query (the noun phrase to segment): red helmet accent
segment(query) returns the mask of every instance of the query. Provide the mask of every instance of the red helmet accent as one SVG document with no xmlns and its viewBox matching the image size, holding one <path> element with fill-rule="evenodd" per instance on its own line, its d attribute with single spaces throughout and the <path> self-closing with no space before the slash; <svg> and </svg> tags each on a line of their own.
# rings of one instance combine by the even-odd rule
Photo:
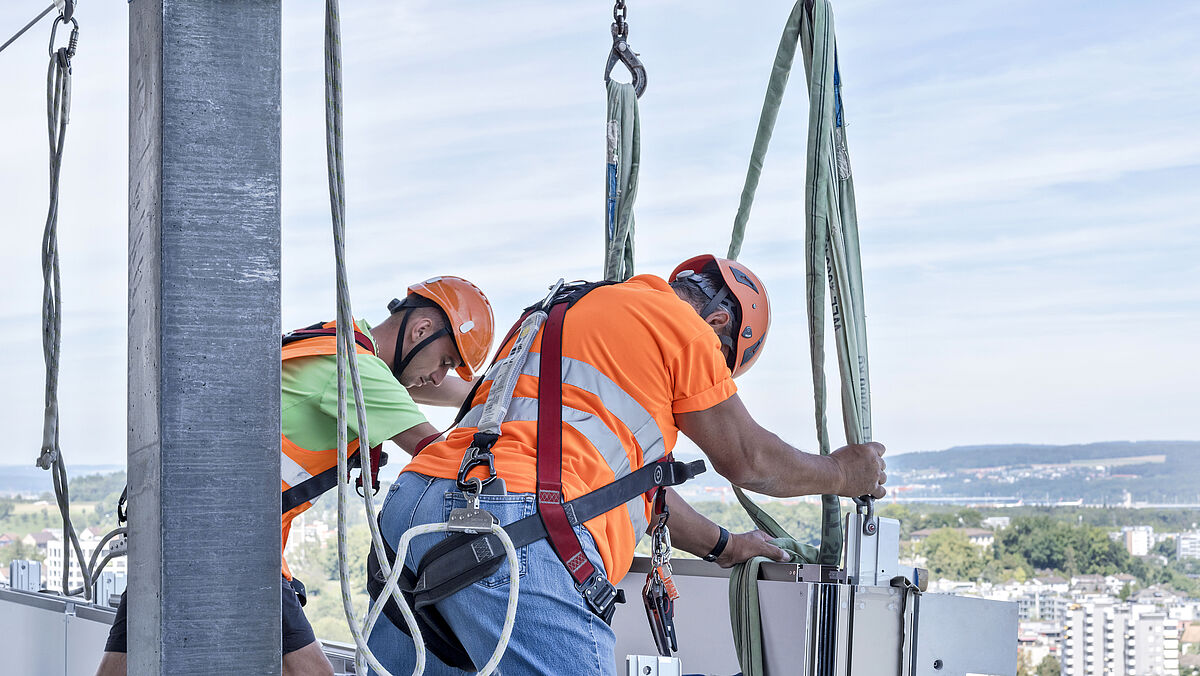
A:
<svg viewBox="0 0 1200 676">
<path fill-rule="evenodd" d="M 680 273 L 700 273 L 711 264 L 716 264 L 729 292 L 736 300 L 740 316 L 733 340 L 729 366 L 733 377 L 737 377 L 748 370 L 760 354 L 770 325 L 769 300 L 764 283 L 748 268 L 735 260 L 716 257 L 710 254 L 704 254 L 689 259 L 678 265 L 671 274 L 669 281 L 673 282 L 690 275 Z"/>
<path fill-rule="evenodd" d="M 464 364 L 456 369 L 460 377 L 468 380 L 481 372 L 492 346 L 494 327 L 493 312 L 489 301 L 479 288 L 465 279 L 454 276 L 442 276 L 432 278 L 408 287 L 408 293 L 420 296 L 436 303 L 445 314 L 449 321 L 448 332 L 452 335 Z"/>
</svg>

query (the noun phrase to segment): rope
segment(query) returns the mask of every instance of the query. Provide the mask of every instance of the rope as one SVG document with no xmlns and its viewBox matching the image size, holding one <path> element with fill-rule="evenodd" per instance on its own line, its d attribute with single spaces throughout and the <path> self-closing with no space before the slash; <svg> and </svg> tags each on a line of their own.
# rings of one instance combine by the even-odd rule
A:
<svg viewBox="0 0 1200 676">
<path fill-rule="evenodd" d="M 22 28 L 15 33 L 12 37 L 0 46 L 0 53 L 19 38 L 26 32 L 40 21 L 40 20 L 56 8 L 56 4 L 52 3 Z"/>
<path fill-rule="evenodd" d="M 93 550 L 88 566 L 91 573 L 90 577 L 94 586 L 102 573 L 104 568 L 110 560 L 127 554 L 127 543 L 124 539 L 127 535 L 128 529 L 124 527 L 118 527 L 105 535 Z M 117 536 L 122 536 L 122 540 L 109 552 L 103 558 L 97 566 L 97 559 L 107 542 Z M 77 595 L 83 593 L 84 587 L 79 587 L 70 591 L 67 595 Z"/>
<path fill-rule="evenodd" d="M 73 25 L 68 47 L 54 48 L 57 26 L 68 23 L 61 15 L 56 18 L 52 27 L 49 51 L 50 59 L 47 77 L 47 119 L 49 142 L 49 204 L 42 245 L 43 296 L 42 319 L 44 361 L 46 369 L 43 438 L 37 466 L 51 471 L 56 500 L 63 523 L 64 557 L 62 588 L 64 594 L 70 594 L 69 583 L 72 548 L 82 570 L 84 582 L 82 591 L 86 599 L 92 599 L 91 569 L 86 564 L 78 536 L 71 521 L 68 478 L 60 445 L 58 387 L 61 344 L 61 286 L 57 234 L 60 179 L 65 136 L 69 120 L 71 97 L 71 58 L 75 55 L 78 39 L 78 24 L 73 18 L 68 21 Z"/>
<path fill-rule="evenodd" d="M 343 152 L 341 31 L 338 0 L 326 0 L 325 67 L 327 159 L 333 231 L 337 295 L 336 331 L 337 357 L 337 384 L 338 520 L 337 535 L 339 559 L 339 579 L 344 612 L 356 646 L 355 674 L 364 676 L 367 666 L 382 676 L 391 676 L 369 649 L 366 641 L 374 622 L 364 623 L 366 630 L 361 629 L 355 617 L 348 571 L 346 513 L 349 488 L 346 372 L 349 371 L 358 425 L 357 435 L 360 441 L 360 470 L 364 487 L 371 486 L 370 441 L 354 336 L 354 322 L 348 283 L 345 255 L 345 190 Z M 393 574 L 379 528 L 372 492 L 365 488 L 362 496 L 373 547 L 385 575 Z M 424 665 L 425 649 L 423 642 L 415 641 L 418 664 Z M 407 610 L 407 604 L 398 588 L 390 592 L 401 608 Z M 381 608 L 388 594 L 381 594 L 378 602 Z M 413 673 L 419 676 L 424 666 Z"/>
<path fill-rule="evenodd" d="M 500 525 L 493 523 L 490 530 L 503 543 L 510 574 L 510 586 L 505 618 L 497 644 L 490 659 L 479 672 L 480 676 L 488 676 L 496 670 L 509 642 L 515 623 L 519 592 L 519 566 L 514 545 L 509 535 Z M 433 523 L 416 526 L 406 531 L 401 538 L 397 547 L 395 560 L 398 564 L 389 575 L 385 585 L 380 594 L 380 599 L 386 599 L 389 594 L 398 594 L 398 584 L 411 540 L 418 535 L 451 531 L 451 526 L 446 523 Z M 398 602 L 399 607 L 416 646 L 423 646 L 423 638 L 417 621 L 406 603 Z M 374 604 L 367 618 L 365 631 L 369 636 L 385 604 L 380 600 Z M 418 649 L 414 676 L 419 676 L 423 673 L 425 664 L 425 650 Z"/>
<path fill-rule="evenodd" d="M 637 95 L 633 85 L 609 80 L 607 84 L 606 159 L 605 248 L 606 252 L 604 272 L 605 280 L 624 281 L 633 275 L 634 233 L 633 207 L 637 194 L 640 159 L 640 121 Z"/>
<path fill-rule="evenodd" d="M 869 377 L 859 240 L 852 178 L 845 135 L 832 13 L 829 0 L 798 0 L 789 16 L 775 60 L 734 227 L 728 256 L 735 257 L 740 249 L 763 164 L 798 43 L 802 46 L 809 93 L 809 116 L 805 194 L 805 241 L 807 310 L 816 425 L 821 455 L 831 451 L 826 420 L 826 390 L 824 364 L 826 281 L 830 288 L 829 294 L 839 366 L 844 429 L 848 443 L 859 444 L 871 441 Z M 764 673 L 756 586 L 758 559 L 734 567 L 730 587 L 731 621 L 743 674 L 754 676 Z M 838 496 L 822 495 L 822 537 L 819 551 L 806 548 L 792 550 L 797 560 L 837 566 L 843 539 Z M 735 494 L 759 527 L 777 538 L 786 538 L 787 533 L 735 486 Z"/>
</svg>

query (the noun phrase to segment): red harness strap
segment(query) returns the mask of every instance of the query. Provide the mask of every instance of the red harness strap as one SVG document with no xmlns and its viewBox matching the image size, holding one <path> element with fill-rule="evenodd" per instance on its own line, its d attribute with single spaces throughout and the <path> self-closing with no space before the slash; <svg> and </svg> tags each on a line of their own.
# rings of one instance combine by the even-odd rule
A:
<svg viewBox="0 0 1200 676">
<path fill-rule="evenodd" d="M 583 586 L 597 572 L 583 551 L 579 540 L 569 521 L 563 506 L 561 475 L 562 457 L 562 381 L 561 377 L 563 321 L 569 303 L 564 302 L 553 305 L 543 330 L 541 349 L 538 402 L 537 498 L 539 514 L 545 526 L 550 544 L 573 578 L 578 588 Z"/>
</svg>

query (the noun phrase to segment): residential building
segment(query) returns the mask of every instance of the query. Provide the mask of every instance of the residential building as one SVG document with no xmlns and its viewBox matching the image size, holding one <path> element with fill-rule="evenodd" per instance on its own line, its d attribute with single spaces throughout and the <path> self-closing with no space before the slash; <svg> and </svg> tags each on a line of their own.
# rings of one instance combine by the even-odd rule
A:
<svg viewBox="0 0 1200 676">
<path fill-rule="evenodd" d="M 1145 556 L 1149 554 L 1154 542 L 1154 532 L 1152 527 L 1147 526 L 1122 527 L 1123 542 L 1128 552 L 1134 556 Z"/>
<path fill-rule="evenodd" d="M 1195 532 L 1180 533 L 1176 541 L 1177 543 L 1176 554 L 1177 558 L 1200 558 L 1200 531 L 1193 531 Z"/>
<path fill-rule="evenodd" d="M 54 538 L 48 542 L 46 550 L 46 584 L 49 589 L 61 590 L 64 561 L 64 548 L 69 545 L 61 539 L 60 532 L 54 531 Z M 90 562 L 93 554 L 105 532 L 99 528 L 89 527 L 78 532 L 80 546 L 85 560 Z M 105 567 L 103 571 L 114 573 L 117 579 L 122 581 L 120 587 L 124 588 L 124 581 L 127 577 L 127 559 L 123 556 L 112 558 Z M 73 548 L 71 552 L 71 567 L 67 586 L 73 589 L 83 587 L 83 576 Z M 95 557 L 97 562 L 103 559 L 106 552 L 102 552 Z M 108 543 L 109 548 L 116 544 L 116 537 Z"/>
<path fill-rule="evenodd" d="M 41 531 L 30 533 L 23 537 L 21 541 L 24 545 L 34 548 L 40 553 L 44 555 L 47 553 L 47 546 L 50 541 L 61 538 L 60 532 L 48 528 Z"/>
<path fill-rule="evenodd" d="M 1122 603 L 1110 597 L 1099 597 L 1068 607 L 1062 642 L 1062 676 L 1129 676 L 1152 675 L 1175 676 L 1179 675 L 1179 622 L 1169 618 L 1160 608 L 1148 603 Z"/>
<path fill-rule="evenodd" d="M 981 547 L 986 547 L 991 546 L 994 542 L 995 535 L 993 531 L 984 529 L 974 528 L 952 528 L 951 530 L 959 532 L 965 535 L 971 544 Z M 919 543 L 934 533 L 941 529 L 923 529 L 914 531 L 910 535 L 912 542 Z"/>
<path fill-rule="evenodd" d="M 995 516 L 982 519 L 982 527 L 994 530 L 1000 530 L 1008 527 L 1011 521 L 1011 517 L 1005 516 Z"/>
</svg>

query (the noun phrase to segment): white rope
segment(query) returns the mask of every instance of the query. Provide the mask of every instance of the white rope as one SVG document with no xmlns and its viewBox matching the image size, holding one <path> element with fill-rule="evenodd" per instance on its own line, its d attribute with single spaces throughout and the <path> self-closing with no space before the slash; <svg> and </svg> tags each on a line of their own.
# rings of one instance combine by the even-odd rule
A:
<svg viewBox="0 0 1200 676">
<path fill-rule="evenodd" d="M 519 591 L 519 566 L 513 541 L 502 527 L 493 523 L 490 530 L 504 545 L 510 576 L 510 586 L 505 618 L 497 645 L 490 659 L 479 672 L 480 676 L 488 676 L 495 671 L 508 645 L 515 623 Z M 406 531 L 399 541 L 396 552 L 396 565 L 380 594 L 380 599 L 386 599 L 388 595 L 398 591 L 398 583 L 410 543 L 418 535 L 451 531 L 451 526 L 446 523 L 433 523 L 413 527 Z M 413 676 L 422 676 L 425 664 L 425 651 L 419 647 L 424 644 L 421 631 L 412 612 L 402 600 L 398 604 L 414 642 L 418 646 L 417 661 Z M 381 600 L 374 605 L 367 617 L 364 630 L 369 636 L 385 604 Z"/>
</svg>

